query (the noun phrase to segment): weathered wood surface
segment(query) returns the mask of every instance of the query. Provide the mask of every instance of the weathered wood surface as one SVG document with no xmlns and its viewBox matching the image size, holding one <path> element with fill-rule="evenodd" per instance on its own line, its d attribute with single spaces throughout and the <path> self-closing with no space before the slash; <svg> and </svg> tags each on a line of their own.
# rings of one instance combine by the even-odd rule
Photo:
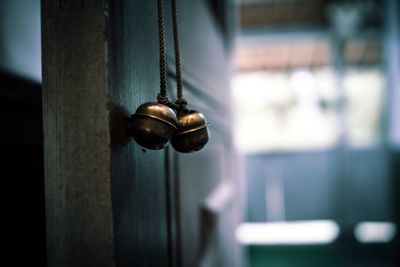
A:
<svg viewBox="0 0 400 267">
<path fill-rule="evenodd" d="M 190 154 L 178 154 L 174 157 L 175 171 L 171 176 L 176 188 L 175 194 L 178 194 L 178 213 L 176 217 L 178 233 L 175 239 L 178 257 L 176 261 L 177 266 L 214 266 L 225 267 L 243 266 L 241 250 L 234 237 L 235 228 L 242 219 L 242 193 L 239 163 L 232 147 L 232 122 L 231 118 L 229 80 L 231 73 L 229 66 L 231 58 L 223 35 L 207 1 L 178 1 L 179 27 L 184 85 L 185 89 L 184 94 L 191 107 L 204 113 L 210 123 L 211 139 L 205 148 L 198 152 Z M 234 197 L 226 200 L 226 205 L 218 211 L 209 212 L 207 203 L 210 196 L 215 195 L 214 199 L 222 200 L 224 196 L 218 189 L 221 185 L 230 189 Z M 169 36 L 167 49 L 171 84 L 174 84 L 174 60 L 172 36 Z M 167 19 L 167 32 L 172 32 L 170 19 Z M 170 18 L 170 11 L 168 7 L 166 17 Z M 171 96 L 176 94 L 171 90 Z M 171 1 L 166 1 L 168 6 Z"/>
<path fill-rule="evenodd" d="M 62 1 L 44 0 L 42 4 L 43 82 L 44 144 L 48 262 L 48 266 L 115 266 L 114 257 L 113 224 L 111 201 L 111 157 L 108 100 L 107 63 L 107 40 L 105 36 L 106 19 L 104 13 L 104 0 L 80 1 Z"/>
<path fill-rule="evenodd" d="M 204 150 L 195 154 L 178 156 L 173 150 L 151 151 L 142 149 L 129 137 L 126 120 L 142 102 L 155 101 L 159 86 L 158 77 L 158 45 L 156 1 L 140 0 L 105 1 L 101 0 L 55 1 L 43 1 L 44 113 L 46 192 L 49 266 L 195 266 L 202 262 L 202 241 L 200 237 L 206 230 L 201 223 L 201 213 L 207 199 L 222 182 L 231 185 L 236 197 L 240 195 L 237 172 L 233 170 L 230 135 L 228 84 L 229 70 L 223 35 L 218 30 L 208 5 L 203 1 L 179 1 L 183 64 L 187 90 L 186 95 L 192 107 L 201 110 L 211 121 L 212 140 Z M 211 239 L 219 242 L 215 244 L 216 252 L 206 260 L 221 266 L 240 266 L 240 249 L 234 241 L 234 229 L 241 217 L 240 198 L 234 197 L 218 215 Z M 170 1 L 165 2 L 168 39 L 168 58 L 172 58 L 172 31 L 170 27 Z M 173 97 L 174 68 L 169 65 L 170 91 Z"/>
<path fill-rule="evenodd" d="M 157 12 L 157 1 L 140 0 L 136 1 L 127 0 L 113 1 L 109 9 L 110 22 L 109 27 L 109 81 L 110 89 L 109 94 L 112 111 L 111 117 L 112 133 L 111 167 L 115 242 L 116 246 L 116 260 L 118 266 L 169 266 L 170 253 L 168 249 L 168 218 L 166 213 L 167 205 L 165 181 L 166 177 L 165 150 L 153 151 L 143 149 L 128 136 L 124 127 L 124 118 L 133 114 L 138 106 L 144 102 L 155 101 L 159 88 Z"/>
</svg>

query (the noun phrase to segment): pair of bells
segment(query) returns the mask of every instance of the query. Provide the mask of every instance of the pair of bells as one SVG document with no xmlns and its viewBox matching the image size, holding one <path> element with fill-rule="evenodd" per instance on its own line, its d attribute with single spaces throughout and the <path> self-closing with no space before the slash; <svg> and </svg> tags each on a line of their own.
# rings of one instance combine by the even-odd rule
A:
<svg viewBox="0 0 400 267">
<path fill-rule="evenodd" d="M 209 140 L 208 124 L 206 119 L 203 114 L 193 110 L 183 111 L 176 114 L 174 110 L 164 104 L 149 102 L 139 106 L 136 111 L 131 117 L 131 132 L 132 136 L 137 143 L 143 147 L 148 149 L 157 150 L 164 148 L 171 142 L 172 146 L 179 152 L 186 153 L 197 151 L 203 148 Z"/>
</svg>

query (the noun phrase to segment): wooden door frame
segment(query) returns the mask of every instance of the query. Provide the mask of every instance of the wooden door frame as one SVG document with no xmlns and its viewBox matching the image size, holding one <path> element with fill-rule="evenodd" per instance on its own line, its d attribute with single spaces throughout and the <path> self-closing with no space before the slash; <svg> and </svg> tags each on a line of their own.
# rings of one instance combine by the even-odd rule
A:
<svg viewBox="0 0 400 267">
<path fill-rule="evenodd" d="M 108 108 L 107 53 L 105 0 L 79 1 L 64 1 L 42 0 L 42 44 L 43 66 L 43 107 L 45 175 L 48 266 L 115 266 L 114 255 L 113 226 L 111 195 L 110 132 L 108 120 L 110 113 Z"/>
</svg>

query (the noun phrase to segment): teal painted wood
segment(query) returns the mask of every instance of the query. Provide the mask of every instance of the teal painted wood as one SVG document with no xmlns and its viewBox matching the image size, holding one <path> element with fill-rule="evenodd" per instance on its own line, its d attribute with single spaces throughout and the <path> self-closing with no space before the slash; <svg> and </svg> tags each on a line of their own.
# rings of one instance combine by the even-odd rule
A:
<svg viewBox="0 0 400 267">
<path fill-rule="evenodd" d="M 177 266 L 217 266 L 224 267 L 243 266 L 240 248 L 236 242 L 234 236 L 235 227 L 242 220 L 240 175 L 238 163 L 232 144 L 232 125 L 230 105 L 230 89 L 229 80 L 231 75 L 229 45 L 226 44 L 226 37 L 222 32 L 207 1 L 179 0 L 178 7 L 181 45 L 181 52 L 184 86 L 184 96 L 188 101 L 191 108 L 201 111 L 211 123 L 210 129 L 211 135 L 210 141 L 201 151 L 190 154 L 178 154 L 175 158 L 175 176 L 171 177 L 178 183 L 177 190 L 179 207 L 177 220 L 178 234 L 176 238 L 178 254 Z M 208 218 L 210 211 L 206 206 L 207 199 L 222 185 L 230 186 L 235 195 L 221 211 L 213 213 L 212 218 Z M 173 42 L 171 34 L 167 41 L 167 52 L 169 61 L 170 85 L 170 95 L 175 96 L 174 89 L 174 77 Z M 167 20 L 167 32 L 171 32 L 171 19 Z M 170 18 L 170 14 L 165 17 Z"/>
<path fill-rule="evenodd" d="M 165 181 L 166 173 L 164 162 L 166 150 L 155 151 L 143 149 L 130 138 L 126 128 L 125 119 L 135 112 L 136 108 L 144 102 L 155 101 L 159 89 L 158 50 L 157 11 L 157 1 L 142 0 L 138 1 L 123 0 L 109 2 L 109 23 L 108 28 L 109 48 L 109 76 L 112 135 L 111 171 L 112 179 L 112 192 L 115 244 L 115 253 L 117 266 L 169 266 L 168 241 L 168 224 L 166 211 L 167 205 Z"/>
<path fill-rule="evenodd" d="M 157 16 L 156 1 L 141 0 L 131 1 L 78 0 L 74 1 L 44 1 L 44 92 L 46 176 L 49 258 L 50 266 L 89 266 L 196 266 L 201 260 L 202 246 L 200 237 L 205 231 L 200 214 L 207 198 L 222 181 L 236 185 L 237 177 L 232 162 L 229 110 L 227 103 L 229 96 L 229 59 L 224 38 L 218 29 L 208 5 L 202 1 L 179 0 L 184 79 L 188 78 L 186 96 L 190 102 L 190 106 L 203 112 L 211 122 L 212 139 L 206 149 L 191 155 L 178 155 L 172 150 L 153 151 L 145 150 L 138 146 L 128 134 L 127 119 L 142 102 L 155 101 L 159 89 Z M 240 210 L 235 199 L 218 216 L 218 223 L 214 227 L 215 239 L 220 241 L 212 246 L 219 252 L 208 257 L 216 266 L 238 266 L 239 249 L 234 240 L 234 228 L 240 219 Z M 172 57 L 172 32 L 168 25 L 168 55 Z M 173 96 L 174 70 L 170 66 L 170 91 Z M 165 2 L 166 17 L 170 18 L 169 0 Z"/>
</svg>

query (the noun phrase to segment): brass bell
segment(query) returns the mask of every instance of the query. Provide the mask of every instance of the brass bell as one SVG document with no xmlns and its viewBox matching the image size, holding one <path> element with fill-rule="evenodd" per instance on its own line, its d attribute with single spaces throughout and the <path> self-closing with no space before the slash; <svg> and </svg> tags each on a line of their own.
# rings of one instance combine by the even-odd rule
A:
<svg viewBox="0 0 400 267">
<path fill-rule="evenodd" d="M 182 112 L 177 115 L 177 125 L 176 123 L 178 129 L 175 134 L 171 141 L 172 146 L 179 152 L 186 153 L 197 151 L 201 149 L 205 146 L 209 139 L 208 123 L 206 119 L 202 113 L 192 110 L 186 112 Z"/>
<path fill-rule="evenodd" d="M 136 111 L 131 117 L 131 135 L 138 144 L 145 148 L 155 150 L 162 149 L 168 145 L 177 128 L 176 126 L 177 118 L 175 113 L 172 109 L 165 105 L 158 103 L 148 102 L 150 103 L 145 103 L 139 106 Z"/>
</svg>

